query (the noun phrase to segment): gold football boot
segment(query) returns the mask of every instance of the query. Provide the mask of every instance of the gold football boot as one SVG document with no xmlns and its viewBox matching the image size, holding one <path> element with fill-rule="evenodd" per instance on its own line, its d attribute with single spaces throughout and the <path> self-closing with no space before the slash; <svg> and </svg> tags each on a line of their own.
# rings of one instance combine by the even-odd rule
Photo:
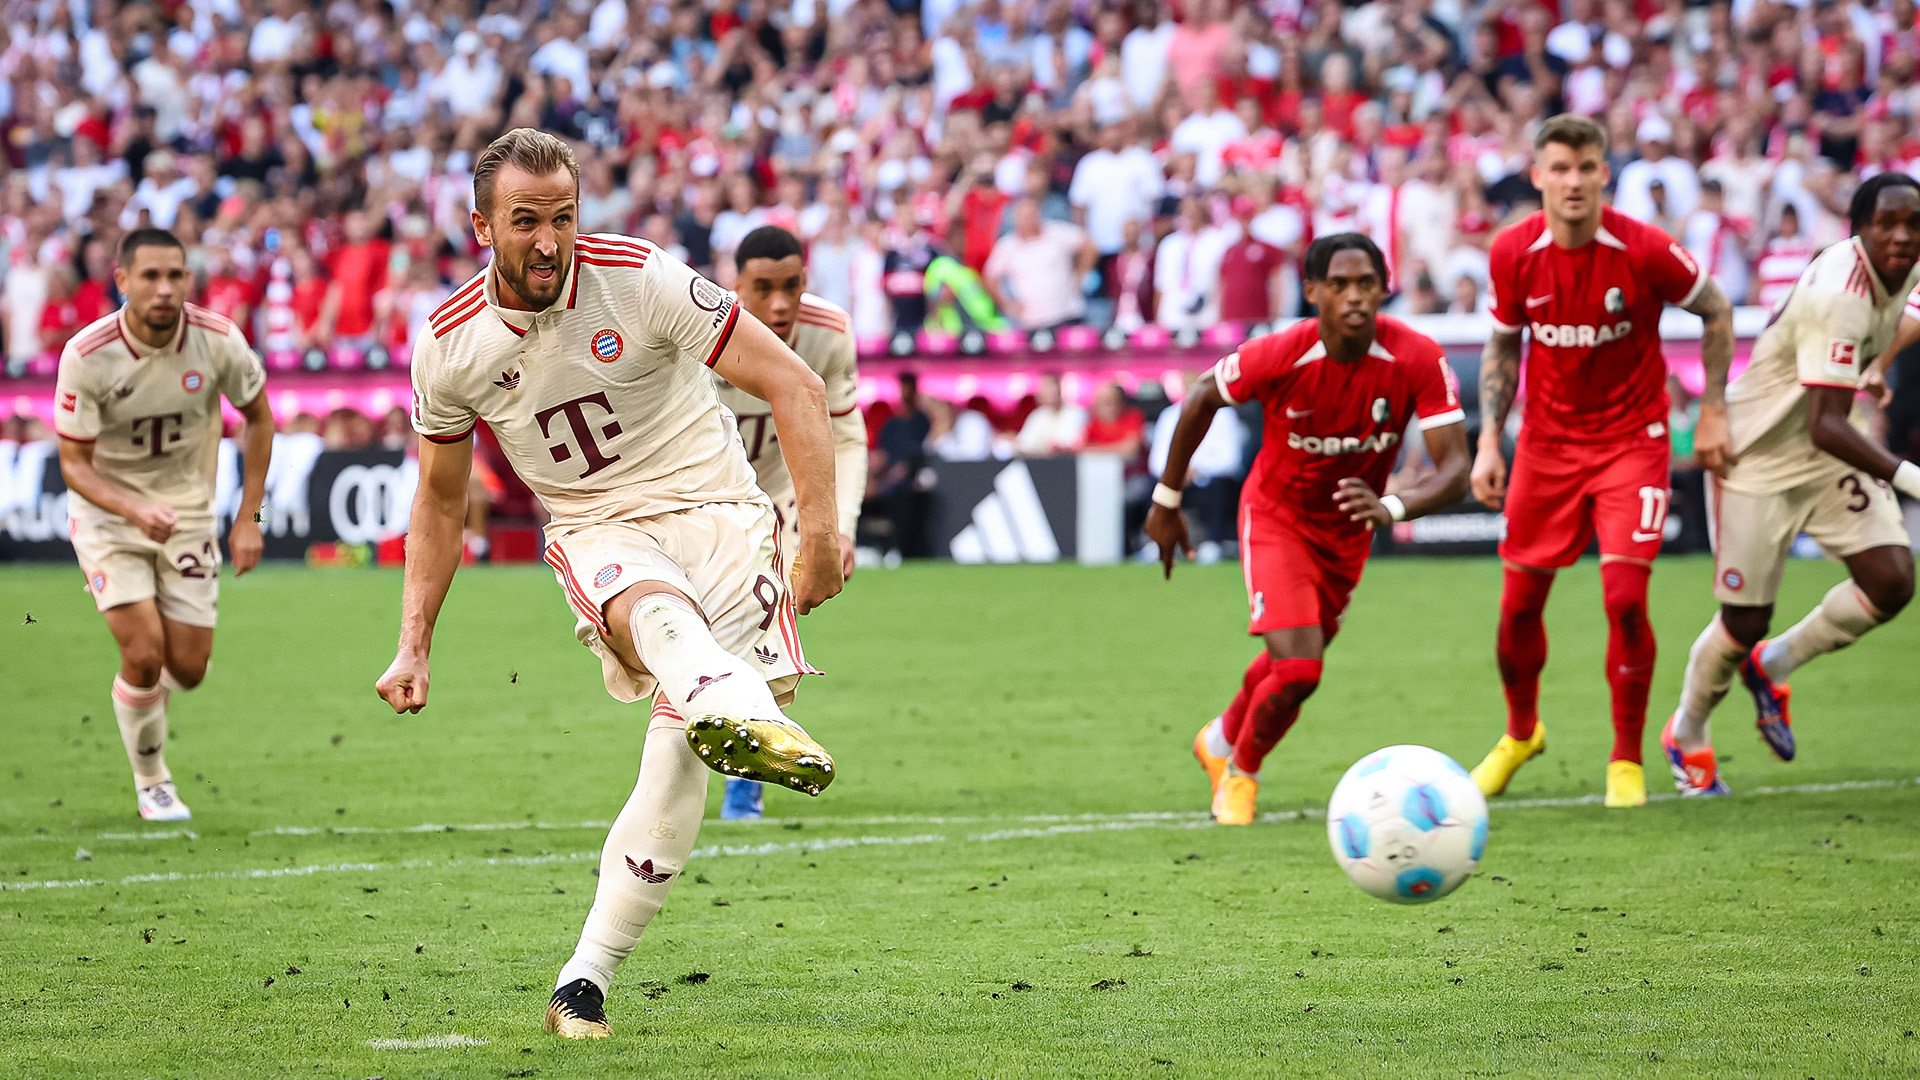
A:
<svg viewBox="0 0 1920 1080">
<path fill-rule="evenodd" d="M 717 714 L 698 714 L 687 721 L 686 734 L 689 745 L 711 769 L 722 774 L 786 787 L 815 797 L 834 780 L 834 763 L 831 755 L 796 724 L 786 719 L 749 719 Z"/>
<path fill-rule="evenodd" d="M 555 991 L 545 1014 L 544 1027 L 546 1031 L 568 1039 L 590 1039 L 612 1037 L 604 1009 L 604 998 L 600 990 L 588 979 L 579 979 Z"/>
</svg>

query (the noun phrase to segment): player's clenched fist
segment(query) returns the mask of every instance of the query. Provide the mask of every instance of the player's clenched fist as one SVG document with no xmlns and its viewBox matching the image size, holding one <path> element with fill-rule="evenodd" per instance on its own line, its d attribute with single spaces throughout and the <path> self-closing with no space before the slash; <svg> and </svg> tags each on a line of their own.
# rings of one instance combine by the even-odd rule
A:
<svg viewBox="0 0 1920 1080">
<path fill-rule="evenodd" d="M 805 615 L 839 593 L 844 585 L 842 557 L 837 534 L 806 540 L 801 554 L 795 558 L 792 567 L 792 595 L 798 614 Z"/>
<path fill-rule="evenodd" d="M 157 543 L 165 543 L 172 535 L 177 523 L 177 514 L 173 507 L 160 504 L 143 504 L 135 507 L 128 517 L 136 527 L 151 540 Z"/>
<path fill-rule="evenodd" d="M 425 658 L 405 653 L 398 655 L 384 674 L 376 681 L 376 692 L 398 713 L 417 713 L 427 702 L 429 666 Z"/>
<path fill-rule="evenodd" d="M 1482 443 L 1479 448 L 1470 475 L 1471 490 L 1475 499 L 1490 509 L 1499 510 L 1503 506 L 1507 480 L 1507 466 L 1499 446 Z"/>
</svg>

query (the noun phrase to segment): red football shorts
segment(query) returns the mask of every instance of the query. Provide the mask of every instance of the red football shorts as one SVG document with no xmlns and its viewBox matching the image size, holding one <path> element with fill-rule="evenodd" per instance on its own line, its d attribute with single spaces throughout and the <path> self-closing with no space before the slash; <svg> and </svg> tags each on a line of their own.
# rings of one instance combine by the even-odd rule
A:
<svg viewBox="0 0 1920 1080">
<path fill-rule="evenodd" d="M 1554 570 L 1574 564 L 1597 535 L 1601 554 L 1652 560 L 1662 545 L 1670 492 L 1670 448 L 1663 423 L 1658 434 L 1640 434 L 1608 444 L 1529 441 L 1523 434 L 1512 467 L 1505 504 L 1507 530 L 1498 552 L 1504 560 L 1525 567 Z"/>
<path fill-rule="evenodd" d="M 1328 642 L 1335 636 L 1369 554 L 1371 534 L 1336 537 L 1319 528 L 1253 508 L 1252 500 L 1243 499 L 1239 513 L 1241 556 L 1250 609 L 1249 634 L 1257 636 L 1275 630 L 1319 626 Z"/>
</svg>

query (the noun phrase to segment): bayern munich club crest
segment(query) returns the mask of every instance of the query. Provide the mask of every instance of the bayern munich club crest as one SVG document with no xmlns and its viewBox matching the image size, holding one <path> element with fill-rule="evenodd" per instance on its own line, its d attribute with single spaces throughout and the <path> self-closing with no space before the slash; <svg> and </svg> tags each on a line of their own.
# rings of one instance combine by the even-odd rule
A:
<svg viewBox="0 0 1920 1080">
<path fill-rule="evenodd" d="M 104 592 L 107 581 L 106 574 L 96 571 L 90 576 L 89 581 L 92 591 L 96 596 Z"/>
<path fill-rule="evenodd" d="M 595 575 L 593 580 L 596 587 L 604 588 L 610 585 L 618 579 L 622 572 L 622 567 L 618 564 L 608 564 L 600 569 Z"/>
<path fill-rule="evenodd" d="M 594 357 L 601 362 L 610 363 L 618 359 L 623 351 L 623 340 L 617 332 L 610 328 L 603 328 L 594 334 L 590 342 L 590 348 Z"/>
<path fill-rule="evenodd" d="M 1723 573 L 1722 582 L 1728 590 L 1739 591 L 1744 586 L 1744 577 L 1739 570 L 1730 568 Z"/>
<path fill-rule="evenodd" d="M 204 385 L 204 376 L 198 370 L 190 370 L 182 376 L 181 384 L 184 390 L 190 393 L 198 393 Z"/>
</svg>

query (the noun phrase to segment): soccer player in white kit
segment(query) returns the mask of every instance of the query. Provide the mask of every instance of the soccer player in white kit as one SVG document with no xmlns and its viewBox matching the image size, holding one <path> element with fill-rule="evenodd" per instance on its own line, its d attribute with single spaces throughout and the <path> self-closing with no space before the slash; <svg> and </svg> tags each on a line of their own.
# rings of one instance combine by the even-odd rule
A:
<svg viewBox="0 0 1920 1080">
<path fill-rule="evenodd" d="M 824 382 L 833 436 L 842 577 L 850 579 L 854 570 L 855 535 L 868 472 L 866 427 L 857 404 L 857 352 L 848 313 L 831 302 L 807 292 L 803 246 L 793 234 L 777 226 L 763 226 L 748 233 L 735 250 L 739 303 L 792 349 Z M 782 549 L 795 550 L 799 542 L 797 503 L 792 481 L 779 445 L 777 427 L 766 403 L 715 375 L 719 400 L 734 414 L 740 435 L 761 489 L 772 499 L 779 521 Z M 760 783 L 740 777 L 728 777 L 720 814 L 724 820 L 756 820 L 763 816 Z"/>
<path fill-rule="evenodd" d="M 545 555 L 575 613 L 577 637 L 600 658 L 607 691 L 623 703 L 654 698 L 637 787 L 615 821 L 604 848 L 595 900 L 573 956 L 561 969 L 544 1021 L 548 1030 L 572 1039 L 610 1035 L 603 1002 L 611 979 L 683 871 L 702 822 L 709 768 L 817 793 L 834 778 L 831 756 L 779 711 L 808 667 L 793 620 L 841 590 L 831 441 L 823 383 L 768 329 L 740 311 L 735 297 L 652 244 L 625 236 L 577 236 L 578 165 L 564 141 L 520 127 L 495 140 L 475 162 L 473 224 L 479 242 L 494 249 L 490 267 L 455 292 L 424 328 L 412 359 L 420 480 L 410 519 L 400 644 L 375 689 L 398 712 L 418 712 L 427 702 L 433 626 L 458 564 L 475 421 L 487 420 L 512 464 L 550 512 Z M 790 583 L 777 545 L 774 506 L 755 484 L 731 416 L 718 404 L 708 369 L 771 404 L 797 495 L 800 540 Z"/>
<path fill-rule="evenodd" d="M 62 351 L 57 378 L 55 420 L 62 473 L 69 490 L 70 535 L 88 588 L 119 648 L 121 664 L 112 689 L 115 715 L 134 776 L 138 813 L 147 820 L 188 820 L 192 815 L 171 780 L 164 753 L 171 693 L 201 684 L 213 645 L 220 559 L 212 501 L 224 396 L 247 419 L 242 497 L 227 539 L 237 576 L 258 565 L 264 544 L 255 517 L 262 501 L 274 433 L 262 366 L 237 327 L 216 313 L 186 302 L 192 280 L 180 241 L 164 229 L 139 229 L 123 238 L 114 275 L 126 304 L 75 334 Z"/>
<path fill-rule="evenodd" d="M 1728 387 L 1727 402 L 1736 459 L 1721 482 L 1710 478 L 1716 555 L 1714 589 L 1722 609 L 1692 646 L 1678 708 L 1661 738 L 1679 793 L 1690 796 L 1726 795 L 1709 736 L 1708 716 L 1738 675 L 1755 700 L 1758 729 L 1776 756 L 1791 761 L 1795 754 L 1786 679 L 1812 658 L 1844 647 L 1897 614 L 1914 595 L 1914 562 L 1895 491 L 1920 499 L 1920 466 L 1893 457 L 1850 422 L 1864 368 L 1893 341 L 1920 273 L 1920 183 L 1904 173 L 1886 172 L 1860 184 L 1851 201 L 1852 238 L 1825 250 L 1808 266 L 1757 341 L 1747 370 Z M 1816 608 L 1778 638 L 1764 640 L 1789 547 L 1802 530 L 1848 567 L 1850 578 L 1833 587 Z"/>
</svg>

